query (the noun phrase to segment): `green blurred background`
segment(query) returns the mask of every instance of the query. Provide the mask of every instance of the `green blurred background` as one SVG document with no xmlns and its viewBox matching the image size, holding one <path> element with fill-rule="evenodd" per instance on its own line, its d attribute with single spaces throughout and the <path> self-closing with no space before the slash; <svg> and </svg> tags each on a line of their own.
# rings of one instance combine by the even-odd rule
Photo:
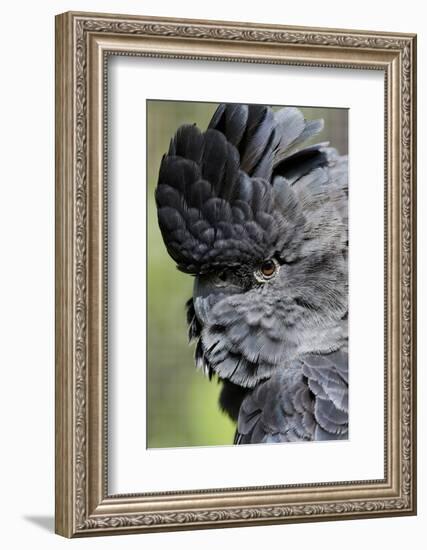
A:
<svg viewBox="0 0 427 550">
<path fill-rule="evenodd" d="M 154 193 L 162 155 L 168 150 L 170 139 L 181 124 L 196 123 L 201 130 L 205 130 L 217 106 L 212 103 L 182 102 L 148 100 L 147 105 L 147 131 L 148 153 L 147 157 L 148 215 L 148 288 L 147 305 L 148 309 L 147 394 L 147 444 L 148 448 L 201 446 L 232 444 L 235 428 L 233 423 L 219 408 L 217 403 L 221 385 L 214 379 L 210 382 L 200 371 L 196 371 L 193 358 L 194 344 L 188 345 L 185 309 L 185 303 L 192 294 L 193 278 L 178 271 L 172 259 L 168 256 L 158 227 Z M 343 154 L 348 153 L 348 109 L 300 108 L 306 119 L 324 118 L 325 128 L 312 142 L 328 141 Z"/>
</svg>

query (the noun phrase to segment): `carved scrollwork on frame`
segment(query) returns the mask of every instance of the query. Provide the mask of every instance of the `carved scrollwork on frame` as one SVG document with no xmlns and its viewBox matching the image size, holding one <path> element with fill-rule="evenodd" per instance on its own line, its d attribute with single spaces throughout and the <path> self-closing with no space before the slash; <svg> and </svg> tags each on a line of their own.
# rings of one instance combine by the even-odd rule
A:
<svg viewBox="0 0 427 550">
<path fill-rule="evenodd" d="M 275 520 L 385 515 L 402 512 L 413 513 L 415 494 L 414 364 L 414 281 L 414 105 L 415 39 L 407 35 L 321 30 L 289 29 L 239 24 L 183 21 L 169 21 L 127 17 L 74 14 L 72 18 L 74 87 L 72 91 L 74 99 L 74 155 L 72 160 L 74 177 L 73 216 L 74 237 L 73 250 L 74 279 L 73 286 L 73 408 L 73 515 L 74 534 L 85 534 L 98 531 L 106 532 L 117 529 L 176 527 L 188 528 L 203 524 L 247 524 Z M 398 463 L 400 467 L 400 490 L 398 495 L 388 497 L 364 498 L 338 502 L 324 501 L 273 506 L 236 506 L 219 509 L 191 510 L 115 514 L 111 515 L 91 514 L 88 508 L 87 423 L 88 370 L 87 359 L 88 336 L 87 331 L 88 297 L 87 264 L 88 228 L 88 41 L 91 34 L 102 34 L 118 36 L 180 38 L 201 41 L 218 41 L 218 59 L 221 59 L 221 45 L 224 41 L 303 46 L 309 48 L 335 48 L 394 52 L 399 62 L 399 74 L 393 76 L 399 80 L 400 103 L 399 107 L 400 127 L 400 169 L 399 180 L 396 184 L 400 194 L 399 232 L 400 286 L 400 318 L 397 323 L 400 331 L 400 438 Z M 296 60 L 293 64 L 325 66 L 338 66 L 321 56 L 315 64 Z M 233 62 L 252 61 L 246 57 Z M 351 56 L 345 67 L 352 67 Z M 260 63 L 269 61 L 256 59 Z"/>
</svg>

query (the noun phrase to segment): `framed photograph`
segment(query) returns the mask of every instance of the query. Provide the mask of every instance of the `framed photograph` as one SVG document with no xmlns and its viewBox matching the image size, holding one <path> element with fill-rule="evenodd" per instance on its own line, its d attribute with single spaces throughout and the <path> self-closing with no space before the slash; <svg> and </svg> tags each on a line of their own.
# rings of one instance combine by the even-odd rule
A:
<svg viewBox="0 0 427 550">
<path fill-rule="evenodd" d="M 68 12 L 56 17 L 56 533 L 68 537 L 416 514 L 415 298 L 416 284 L 415 181 L 416 35 Z"/>
</svg>

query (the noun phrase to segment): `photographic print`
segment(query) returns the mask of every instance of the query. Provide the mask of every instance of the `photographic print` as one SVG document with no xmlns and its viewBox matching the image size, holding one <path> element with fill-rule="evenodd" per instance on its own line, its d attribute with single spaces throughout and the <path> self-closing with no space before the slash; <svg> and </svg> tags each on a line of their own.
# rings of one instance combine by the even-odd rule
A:
<svg viewBox="0 0 427 550">
<path fill-rule="evenodd" d="M 302 442 L 348 439 L 348 373 L 348 110 L 333 108 L 147 100 L 148 249 L 147 443 L 148 448 Z"/>
</svg>

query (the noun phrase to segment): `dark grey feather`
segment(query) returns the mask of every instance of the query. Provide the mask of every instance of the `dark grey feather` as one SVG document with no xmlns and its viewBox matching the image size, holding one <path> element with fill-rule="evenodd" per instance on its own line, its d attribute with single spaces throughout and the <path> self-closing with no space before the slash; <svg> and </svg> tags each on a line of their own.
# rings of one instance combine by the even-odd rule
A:
<svg viewBox="0 0 427 550">
<path fill-rule="evenodd" d="M 328 354 L 304 356 L 303 361 L 296 361 L 290 366 L 281 368 L 267 380 L 259 384 L 243 400 L 239 414 L 236 440 L 239 444 L 294 441 L 322 439 L 346 439 L 348 435 L 348 408 L 341 405 L 348 402 L 348 385 L 338 372 L 347 372 L 348 367 L 347 356 L 343 351 Z M 319 385 L 319 391 L 313 393 L 311 384 L 313 380 Z M 332 400 L 329 395 L 333 386 Z"/>
<path fill-rule="evenodd" d="M 239 168 L 237 150 L 229 143 L 221 132 L 211 129 L 202 134 L 193 126 L 182 126 L 174 137 L 172 150 L 176 155 L 163 157 L 156 194 L 159 224 L 167 249 L 181 270 L 192 273 L 203 272 L 214 267 L 218 269 L 243 260 L 254 263 L 261 261 L 283 247 L 282 242 L 292 237 L 285 229 L 288 223 L 285 219 L 283 189 L 276 186 L 261 178 L 252 178 Z M 255 158 L 253 150 L 248 148 L 248 158 Z M 262 126 L 256 130 L 251 126 L 251 131 L 264 132 Z M 199 165 L 194 159 L 200 159 Z M 292 197 L 286 192 L 287 198 Z"/>
</svg>

